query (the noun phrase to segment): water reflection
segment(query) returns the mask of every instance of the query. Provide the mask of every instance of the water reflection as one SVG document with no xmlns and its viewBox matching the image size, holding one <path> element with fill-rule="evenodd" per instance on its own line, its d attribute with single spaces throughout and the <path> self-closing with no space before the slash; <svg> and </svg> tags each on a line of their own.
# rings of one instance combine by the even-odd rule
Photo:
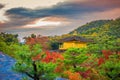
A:
<svg viewBox="0 0 120 80">
<path fill-rule="evenodd" d="M 11 67 L 15 64 L 15 60 L 9 56 L 4 54 L 1 52 L 0 53 L 0 80 L 21 80 L 23 76 L 22 74 L 14 73 L 16 72 L 12 71 Z"/>
</svg>

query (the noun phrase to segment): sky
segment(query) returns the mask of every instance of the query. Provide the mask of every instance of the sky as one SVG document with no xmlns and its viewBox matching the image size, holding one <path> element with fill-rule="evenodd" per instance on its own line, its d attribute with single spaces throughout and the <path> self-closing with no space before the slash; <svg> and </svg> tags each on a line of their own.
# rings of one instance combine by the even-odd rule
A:
<svg viewBox="0 0 120 80">
<path fill-rule="evenodd" d="M 5 32 L 10 33 L 17 34 L 21 37 L 27 36 L 33 33 L 37 35 L 49 36 L 54 35 L 60 35 L 68 33 L 73 30 L 79 27 L 80 26 L 85 24 L 91 21 L 98 20 L 111 19 L 115 19 L 119 17 L 120 17 L 120 0 L 0 0 L 0 32 Z"/>
</svg>

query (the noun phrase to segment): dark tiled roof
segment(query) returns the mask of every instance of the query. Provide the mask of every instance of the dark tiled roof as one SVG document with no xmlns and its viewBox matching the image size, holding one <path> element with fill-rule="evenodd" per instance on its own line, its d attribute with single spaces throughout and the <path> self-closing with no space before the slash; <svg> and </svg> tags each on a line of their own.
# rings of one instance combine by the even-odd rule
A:
<svg viewBox="0 0 120 80">
<path fill-rule="evenodd" d="M 73 40 L 85 42 L 90 42 L 92 41 L 85 38 L 78 36 L 71 36 L 69 37 L 64 38 L 58 41 L 62 42 L 73 41 Z"/>
</svg>

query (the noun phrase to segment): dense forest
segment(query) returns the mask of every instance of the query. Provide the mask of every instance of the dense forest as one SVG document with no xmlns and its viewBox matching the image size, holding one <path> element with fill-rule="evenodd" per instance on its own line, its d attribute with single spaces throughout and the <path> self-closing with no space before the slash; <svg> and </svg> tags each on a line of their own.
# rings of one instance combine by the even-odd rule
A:
<svg viewBox="0 0 120 80">
<path fill-rule="evenodd" d="M 99 20 L 91 22 L 79 27 L 71 32 L 69 33 L 71 34 L 75 32 L 73 31 L 77 31 L 79 35 L 80 34 L 84 34 L 89 35 L 96 34 L 97 35 L 98 34 L 99 35 L 104 32 L 106 34 L 110 36 L 115 36 L 113 37 L 119 38 L 120 37 L 119 33 L 120 35 L 120 18 L 118 18 L 114 20 Z"/>
<path fill-rule="evenodd" d="M 0 33 L 0 51 L 4 52 L 4 53 L 9 55 L 16 59 L 17 63 L 13 66 L 13 70 L 19 73 L 23 73 L 27 75 L 28 76 L 22 79 L 25 80 L 29 80 L 29 78 L 33 79 L 34 80 L 52 80 L 60 78 L 63 80 L 69 79 L 70 80 L 120 80 L 120 18 L 113 20 L 100 20 L 91 22 L 84 25 L 74 30 L 68 34 L 60 36 L 56 36 L 52 37 L 51 36 L 47 37 L 37 36 L 33 34 L 32 33 L 30 37 L 25 37 L 26 41 L 25 44 L 21 44 L 17 38 L 19 36 L 16 34 Z M 82 36 L 86 38 L 92 39 L 92 42 L 87 44 L 87 48 L 71 48 L 61 53 L 59 52 L 50 52 L 51 49 L 56 50 L 54 49 L 58 49 L 58 45 L 59 45 L 58 41 L 59 39 L 67 36 L 71 36 L 75 31 L 77 32 L 77 36 Z"/>
<path fill-rule="evenodd" d="M 95 28 L 99 28 L 105 24 L 109 23 L 111 20 L 95 20 L 97 21 L 93 21 L 82 26 L 81 26 L 74 30 L 69 33 L 71 34 L 75 32 L 73 31 L 77 31 L 79 33 L 83 33 L 89 30 L 90 29 Z"/>
</svg>

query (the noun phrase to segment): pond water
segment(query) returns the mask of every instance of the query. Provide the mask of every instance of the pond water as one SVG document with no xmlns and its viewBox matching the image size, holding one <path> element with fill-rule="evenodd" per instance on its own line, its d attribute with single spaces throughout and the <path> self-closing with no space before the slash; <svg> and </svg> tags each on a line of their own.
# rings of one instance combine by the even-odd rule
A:
<svg viewBox="0 0 120 80">
<path fill-rule="evenodd" d="M 2 53 L 1 51 L 0 54 L 0 80 L 21 80 L 23 76 L 24 78 L 25 75 L 17 73 L 12 70 L 12 66 L 15 64 L 15 60 L 11 57 Z M 54 80 L 66 80 L 68 79 L 60 78 L 58 78 L 56 79 Z M 31 79 L 30 78 L 30 80 L 31 80 Z"/>
<path fill-rule="evenodd" d="M 9 56 L 4 54 L 1 52 L 0 53 L 0 80 L 21 80 L 24 75 L 22 74 L 17 73 L 12 70 L 11 67 L 15 64 L 15 60 Z"/>
</svg>

